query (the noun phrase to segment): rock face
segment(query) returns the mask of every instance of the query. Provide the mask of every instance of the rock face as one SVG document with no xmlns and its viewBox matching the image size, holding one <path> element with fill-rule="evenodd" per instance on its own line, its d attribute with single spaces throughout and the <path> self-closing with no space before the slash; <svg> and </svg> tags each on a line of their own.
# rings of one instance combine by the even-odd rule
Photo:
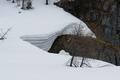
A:
<svg viewBox="0 0 120 80">
<path fill-rule="evenodd" d="M 119 42 L 120 36 L 120 0 L 91 0 L 93 1 L 89 0 L 61 0 L 60 2 L 56 3 L 55 4 L 63 8 L 68 12 L 72 14 L 85 22 L 91 29 L 96 35 L 98 37 L 103 38 L 108 41 L 109 41 L 115 45 L 120 46 L 120 40 Z"/>
<path fill-rule="evenodd" d="M 118 48 L 113 46 L 114 45 L 108 44 L 110 43 L 105 43 L 104 41 L 97 39 L 89 37 L 80 37 L 73 35 L 63 35 L 61 36 L 60 36 L 56 39 L 51 48 L 49 51 L 50 52 L 55 53 L 59 53 L 60 50 L 65 50 L 65 51 L 70 53 L 70 55 L 75 56 L 80 56 L 90 58 L 101 60 L 117 65 L 120 65 L 120 52 Z"/>
<path fill-rule="evenodd" d="M 120 0 L 62 0 L 57 3 L 54 4 L 56 5 L 63 8 L 66 11 L 72 14 L 85 22 L 88 26 L 95 34 L 97 38 L 103 40 L 101 41 L 106 43 L 98 43 L 99 39 L 98 41 L 93 39 L 88 39 L 88 40 L 84 38 L 82 39 L 83 38 L 77 40 L 72 38 L 71 43 L 67 43 L 69 42 L 69 38 L 71 38 L 71 36 L 68 37 L 64 36 L 60 36 L 57 40 L 60 44 L 57 43 L 53 45 L 58 45 L 60 46 L 57 48 L 53 46 L 53 48 L 49 51 L 58 51 L 56 50 L 61 48 L 60 47 L 65 50 L 71 53 L 72 56 L 73 54 L 77 56 L 84 56 L 92 58 L 98 59 L 112 63 L 118 65 L 120 65 L 120 55 L 119 51 L 117 53 L 114 46 L 120 46 Z M 105 46 L 109 41 L 110 45 Z M 63 42 L 59 42 L 61 41 L 63 41 Z M 68 42 L 67 40 L 68 38 Z M 117 49 L 119 50 L 119 48 Z M 62 44 L 63 43 L 65 44 Z M 84 53 L 86 54 L 83 54 Z"/>
</svg>

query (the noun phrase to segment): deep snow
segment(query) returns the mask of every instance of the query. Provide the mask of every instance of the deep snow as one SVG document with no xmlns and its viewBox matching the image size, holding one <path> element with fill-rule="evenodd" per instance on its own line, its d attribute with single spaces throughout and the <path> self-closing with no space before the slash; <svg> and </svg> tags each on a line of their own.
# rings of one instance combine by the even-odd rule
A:
<svg viewBox="0 0 120 80">
<path fill-rule="evenodd" d="M 62 9 L 52 5 L 52 3 L 48 6 L 44 5 L 45 1 L 46 0 L 34 0 L 34 6 L 33 4 L 34 9 L 29 11 L 24 11 L 15 6 L 17 4 L 13 4 L 4 0 L 0 0 L 0 30 L 2 29 L 3 33 L 4 32 L 9 28 L 11 28 L 6 37 L 7 39 L 0 41 L 0 80 L 81 80 L 79 79 L 86 80 L 119 80 L 120 69 L 119 67 L 115 67 L 93 68 L 73 68 L 66 66 L 65 66 L 68 61 L 71 57 L 72 56 L 65 55 L 61 55 L 51 54 L 30 44 L 27 42 L 23 41 L 20 37 L 25 36 L 44 36 L 62 30 L 63 28 L 71 23 L 80 23 L 80 22 L 84 25 L 86 25 L 85 24 L 76 18 L 71 15 L 67 13 Z M 87 29 L 84 30 L 87 32 L 91 31 L 87 28 L 87 26 L 83 26 Z M 21 14 L 18 13 L 21 12 Z"/>
</svg>

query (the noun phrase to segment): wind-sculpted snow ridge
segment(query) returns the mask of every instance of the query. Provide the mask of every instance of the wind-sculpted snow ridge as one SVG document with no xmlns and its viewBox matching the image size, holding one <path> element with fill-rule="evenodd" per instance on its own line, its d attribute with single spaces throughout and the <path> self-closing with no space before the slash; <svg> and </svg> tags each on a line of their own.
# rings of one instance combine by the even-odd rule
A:
<svg viewBox="0 0 120 80">
<path fill-rule="evenodd" d="M 30 36 L 31 35 L 27 36 L 20 37 L 24 40 L 27 41 L 36 46 L 46 51 L 48 51 L 52 45 L 54 41 L 57 37 L 58 35 L 59 37 L 59 32 L 57 32 L 52 34 L 46 35 L 42 36 L 44 35 L 38 35 L 40 36 L 36 35 L 38 36 L 33 35 L 35 36 L 32 35 Z"/>
<path fill-rule="evenodd" d="M 88 36 L 95 37 L 94 33 L 87 28 L 86 25 L 82 24 L 84 23 L 80 24 L 76 23 L 72 23 L 68 25 L 61 30 L 57 32 L 51 34 L 45 35 L 30 35 L 22 36 L 21 38 L 26 41 L 27 41 L 36 46 L 46 51 L 48 51 L 51 47 L 53 43 L 57 37 L 65 34 L 71 34 L 75 35 L 77 33 L 74 33 L 74 30 L 77 29 L 81 29 L 81 34 L 84 36 Z"/>
</svg>

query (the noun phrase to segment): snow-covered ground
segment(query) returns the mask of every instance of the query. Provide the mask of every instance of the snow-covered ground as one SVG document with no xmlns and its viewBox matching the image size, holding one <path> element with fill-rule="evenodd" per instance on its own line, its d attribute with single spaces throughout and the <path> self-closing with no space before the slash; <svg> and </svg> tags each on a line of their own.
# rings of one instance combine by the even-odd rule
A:
<svg viewBox="0 0 120 80">
<path fill-rule="evenodd" d="M 42 37 L 50 35 L 50 34 L 58 32 L 62 30 L 68 25 L 72 23 L 78 23 L 84 26 L 85 32 L 83 33 L 89 33 L 90 31 L 84 23 L 78 19 L 72 16 L 71 14 L 67 13 L 62 9 L 52 5 L 51 1 L 51 5 L 48 6 L 44 5 L 45 1 L 46 0 L 33 0 L 33 5 L 34 9 L 32 10 L 27 11 L 27 10 L 24 11 L 17 7 L 16 8 L 16 4 L 11 4 L 9 0 L 8 2 L 5 0 L 0 0 L 0 32 L 5 32 L 8 28 L 12 28 L 11 29 L 6 36 L 7 39 L 3 40 L 4 41 L 0 40 L 0 80 L 76 80 L 81 80 L 79 79 L 86 80 L 119 80 L 120 69 L 119 67 L 115 67 L 93 68 L 73 68 L 66 66 L 65 66 L 68 61 L 71 57 L 72 56 L 64 55 L 60 55 L 49 53 L 32 45 L 29 43 L 22 40 L 21 37 L 26 36 L 38 36 Z M 50 0 L 53 1 L 55 0 Z"/>
</svg>

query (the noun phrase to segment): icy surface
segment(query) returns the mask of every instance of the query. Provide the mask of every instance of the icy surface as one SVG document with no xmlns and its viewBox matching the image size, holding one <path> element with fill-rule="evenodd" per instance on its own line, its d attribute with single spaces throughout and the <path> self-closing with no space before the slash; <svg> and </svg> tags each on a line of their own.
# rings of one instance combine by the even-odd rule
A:
<svg viewBox="0 0 120 80">
<path fill-rule="evenodd" d="M 71 23 L 80 23 L 81 21 L 71 15 L 67 13 L 62 9 L 52 5 L 52 1 L 50 6 L 44 6 L 45 0 L 33 0 L 34 6 L 33 4 L 34 9 L 33 10 L 25 11 L 22 10 L 15 6 L 17 5 L 15 4 L 10 3 L 10 1 L 7 2 L 6 0 L 0 0 L 0 32 L 6 32 L 8 28 L 12 28 L 11 29 L 5 37 L 8 38 L 4 40 L 0 40 L 0 80 L 81 80 L 79 79 L 86 80 L 120 80 L 119 73 L 120 75 L 120 69 L 119 67 L 115 67 L 93 68 L 73 68 L 66 66 L 66 61 L 70 60 L 71 56 L 65 55 L 56 55 L 51 53 L 51 54 L 30 44 L 29 43 L 22 40 L 21 37 L 26 36 L 30 37 L 33 36 L 33 39 L 38 37 L 42 37 L 49 36 L 53 33 L 60 31 L 65 28 L 65 27 Z M 83 26 L 86 28 L 85 33 L 91 31 L 86 27 L 88 26 Z M 85 25 L 83 22 L 82 23 Z"/>
</svg>

